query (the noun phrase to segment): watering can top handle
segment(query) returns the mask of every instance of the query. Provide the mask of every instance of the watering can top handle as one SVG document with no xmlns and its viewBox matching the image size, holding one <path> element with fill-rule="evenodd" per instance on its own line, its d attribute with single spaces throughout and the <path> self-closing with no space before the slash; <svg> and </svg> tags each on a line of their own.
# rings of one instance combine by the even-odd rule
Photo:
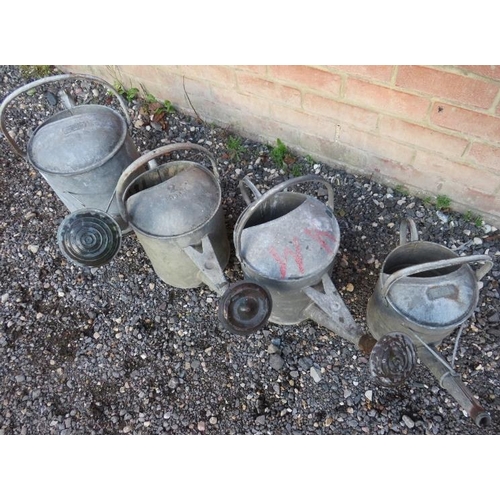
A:
<svg viewBox="0 0 500 500">
<path fill-rule="evenodd" d="M 400 224 L 400 245 L 407 244 L 405 243 L 417 241 L 419 240 L 418 231 L 415 222 L 412 218 L 409 217 L 402 220 Z M 408 231 L 410 232 L 410 240 L 407 239 Z"/>
<path fill-rule="evenodd" d="M 253 202 L 250 196 L 249 191 L 254 195 L 255 199 L 259 199 L 262 195 L 256 187 L 250 180 L 248 176 L 246 176 L 240 180 L 239 185 L 240 191 L 245 202 L 248 206 Z"/>
<path fill-rule="evenodd" d="M 396 282 L 405 277 L 424 272 L 453 266 L 483 261 L 485 263 L 475 272 L 477 281 L 480 281 L 489 271 L 493 265 L 492 257 L 488 255 L 473 255 L 471 256 L 466 256 L 440 260 L 412 266 L 402 269 L 390 275 L 384 284 L 381 292 L 384 297 L 387 296 L 389 290 Z"/>
<path fill-rule="evenodd" d="M 9 134 L 6 128 L 5 121 L 4 112 L 10 102 L 12 101 L 20 95 L 32 89 L 45 84 L 58 81 L 70 79 L 95 81 L 105 87 L 111 92 L 118 101 L 122 111 L 126 120 L 127 126 L 131 126 L 131 121 L 125 101 L 111 85 L 103 79 L 92 75 L 78 74 L 69 74 L 57 75 L 44 78 L 29 83 L 17 89 L 4 99 L 0 107 L 0 128 L 2 132 L 14 151 L 21 157 L 26 158 L 27 154 L 23 152 L 14 139 Z"/>
<path fill-rule="evenodd" d="M 220 176 L 215 158 L 207 149 L 199 145 L 191 143 L 173 143 L 148 152 L 141 156 L 128 166 L 122 173 L 118 181 L 116 188 L 116 200 L 119 208 L 120 214 L 125 221 L 129 221 L 125 205 L 125 196 L 131 183 L 132 178 L 138 169 L 139 169 L 145 164 L 150 162 L 157 157 L 166 155 L 175 151 L 193 149 L 204 153 L 210 160 L 215 177 L 218 180 Z M 148 170 L 154 170 L 161 167 L 155 167 Z M 200 165 L 200 168 L 206 169 Z"/>
<path fill-rule="evenodd" d="M 255 194 L 256 199 L 253 205 L 247 208 L 246 212 L 242 214 L 238 224 L 240 231 L 235 231 L 234 236 L 235 251 L 238 258 L 240 257 L 240 233 L 251 216 L 255 211 L 264 201 L 287 188 L 294 185 L 307 182 L 319 182 L 326 185 L 328 192 L 328 198 L 327 205 L 333 212 L 334 208 L 333 196 L 333 188 L 330 182 L 317 175 L 311 174 L 287 180 L 270 189 L 264 194 L 260 194 L 256 187 L 250 181 L 247 176 L 240 182 L 240 189 L 244 180 L 245 189 L 247 187 Z M 249 199 L 247 192 L 241 192 L 245 200 Z"/>
</svg>

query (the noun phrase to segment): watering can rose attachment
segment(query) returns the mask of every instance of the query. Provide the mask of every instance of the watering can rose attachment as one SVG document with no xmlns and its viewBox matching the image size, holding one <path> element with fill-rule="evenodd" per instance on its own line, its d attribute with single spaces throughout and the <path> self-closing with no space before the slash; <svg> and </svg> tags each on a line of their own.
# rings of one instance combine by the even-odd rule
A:
<svg viewBox="0 0 500 500">
<path fill-rule="evenodd" d="M 223 319 L 223 325 L 232 332 L 244 334 L 251 333 L 262 327 L 268 319 L 271 307 L 271 300 L 267 291 L 257 284 L 246 281 L 230 285 L 223 274 L 229 259 L 230 251 L 221 199 L 218 168 L 214 156 L 204 147 L 189 143 L 175 143 L 154 150 L 143 155 L 132 163 L 122 174 L 117 185 L 117 200 L 121 216 L 132 228 L 159 278 L 169 285 L 180 288 L 195 288 L 204 284 L 218 294 L 226 297 L 223 309 L 219 314 Z M 158 165 L 157 158 L 181 152 L 201 155 L 210 162 L 211 170 L 199 162 L 185 159 L 174 159 Z M 156 166 L 143 172 L 144 166 L 154 161 Z"/>
<path fill-rule="evenodd" d="M 382 266 L 378 282 L 367 306 L 367 322 L 369 330 L 378 341 L 371 353 L 369 364 L 371 374 L 378 383 L 390 387 L 400 385 L 410 374 L 418 358 L 431 372 L 439 382 L 474 420 L 478 426 L 489 425 L 490 417 L 463 383 L 460 377 L 439 353 L 436 348 L 447 337 L 459 328 L 473 313 L 479 299 L 480 281 L 489 271 L 494 263 L 489 255 L 458 256 L 452 251 L 441 245 L 429 242 L 419 241 L 417 228 L 412 218 L 402 220 L 400 228 L 400 245 L 388 255 Z M 470 265 L 480 263 L 480 267 L 475 272 Z"/>
<path fill-rule="evenodd" d="M 95 209 L 110 213 L 123 231 L 128 228 L 119 214 L 114 194 L 118 179 L 127 166 L 140 156 L 128 132 L 130 120 L 126 103 L 113 87 L 104 80 L 95 76 L 75 74 L 67 74 L 48 77 L 27 84 L 10 94 L 0 105 L 0 128 L 14 152 L 28 161 L 48 183 L 70 212 L 85 209 Z M 96 83 L 105 88 L 107 92 L 114 96 L 120 107 L 121 113 L 103 105 L 91 104 L 76 105 L 64 90 L 59 91 L 60 99 L 65 109 L 54 114 L 35 129 L 24 151 L 7 130 L 6 119 L 6 111 L 11 103 L 21 95 L 47 84 L 53 85 L 68 80 L 84 80 Z"/>
<path fill-rule="evenodd" d="M 272 298 L 272 308 L 269 321 L 276 324 L 289 325 L 311 320 L 323 326 L 339 336 L 353 343 L 365 352 L 370 352 L 375 340 L 357 325 L 330 278 L 340 241 L 340 230 L 333 213 L 333 189 L 330 183 L 320 176 L 307 175 L 284 181 L 262 195 L 247 176 L 240 183 L 241 193 L 248 206 L 236 222 L 234 233 L 234 242 L 236 255 L 241 264 L 245 278 L 266 288 Z M 286 189 L 304 183 L 320 183 L 327 187 L 328 198 L 326 204 L 314 197 Z"/>
</svg>

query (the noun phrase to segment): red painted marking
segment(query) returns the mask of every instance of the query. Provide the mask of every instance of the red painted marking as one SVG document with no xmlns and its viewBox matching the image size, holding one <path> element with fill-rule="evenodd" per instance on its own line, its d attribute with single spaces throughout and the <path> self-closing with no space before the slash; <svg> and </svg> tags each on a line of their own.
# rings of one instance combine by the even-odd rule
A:
<svg viewBox="0 0 500 500">
<path fill-rule="evenodd" d="M 307 228 L 303 231 L 309 236 L 319 243 L 320 245 L 326 252 L 331 253 L 333 252 L 333 247 L 332 249 L 325 239 L 332 240 L 330 241 L 334 243 L 337 241 L 334 235 L 329 232 L 316 229 L 311 229 Z"/>
<path fill-rule="evenodd" d="M 299 241 L 297 237 L 294 237 L 293 240 L 294 250 L 289 249 L 291 248 L 286 247 L 283 252 L 283 256 L 282 257 L 275 247 L 270 247 L 269 250 L 270 255 L 277 261 L 280 267 L 280 272 L 281 278 L 285 278 L 287 273 L 287 259 L 291 256 L 295 261 L 298 267 L 300 273 L 304 273 L 304 269 L 305 270 Z"/>
</svg>

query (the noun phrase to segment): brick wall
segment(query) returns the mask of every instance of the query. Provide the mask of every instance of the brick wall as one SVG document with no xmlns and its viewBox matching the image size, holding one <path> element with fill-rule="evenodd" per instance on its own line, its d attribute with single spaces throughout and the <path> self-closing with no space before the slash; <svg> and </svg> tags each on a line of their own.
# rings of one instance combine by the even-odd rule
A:
<svg viewBox="0 0 500 500">
<path fill-rule="evenodd" d="M 413 192 L 422 196 L 445 194 L 453 200 L 452 207 L 462 211 L 470 210 L 482 215 L 485 220 L 500 227 L 500 66 L 167 66 L 63 66 L 62 70 L 100 75 L 110 82 L 119 81 L 126 87 L 144 88 L 159 99 L 168 99 L 175 107 L 189 114 L 197 113 L 203 120 L 230 127 L 239 134 L 274 146 L 277 137 L 298 154 L 308 154 L 322 162 L 368 176 L 390 185 L 404 185 Z"/>
</svg>

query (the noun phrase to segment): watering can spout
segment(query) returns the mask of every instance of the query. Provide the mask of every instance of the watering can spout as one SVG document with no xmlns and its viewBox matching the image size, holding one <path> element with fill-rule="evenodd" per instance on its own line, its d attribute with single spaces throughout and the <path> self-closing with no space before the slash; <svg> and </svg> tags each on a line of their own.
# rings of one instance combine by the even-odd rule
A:
<svg viewBox="0 0 500 500">
<path fill-rule="evenodd" d="M 422 346 L 417 347 L 418 356 L 423 364 L 427 367 L 440 383 L 440 386 L 446 390 L 468 414 L 474 421 L 478 427 L 485 427 L 491 424 L 491 416 L 479 403 L 461 379 L 459 375 L 450 367 L 448 367 L 445 361 L 432 346 Z"/>
<path fill-rule="evenodd" d="M 313 301 L 306 309 L 307 316 L 315 322 L 331 331 L 340 337 L 354 344 L 366 354 L 370 353 L 376 341 L 371 335 L 364 334 L 360 326 L 356 323 L 330 278 L 326 273 L 322 278 L 323 293 L 316 288 L 310 287 L 305 288 L 304 293 Z"/>
</svg>

